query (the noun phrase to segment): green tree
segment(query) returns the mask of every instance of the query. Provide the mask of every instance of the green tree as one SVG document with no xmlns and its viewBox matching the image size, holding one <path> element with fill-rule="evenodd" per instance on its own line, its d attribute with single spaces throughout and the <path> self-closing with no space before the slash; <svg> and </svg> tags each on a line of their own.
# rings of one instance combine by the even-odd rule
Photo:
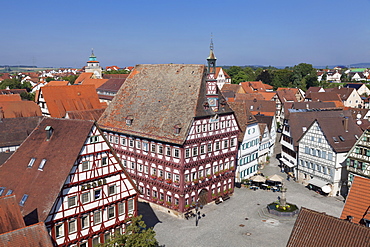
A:
<svg viewBox="0 0 370 247">
<path fill-rule="evenodd" d="M 254 70 L 250 67 L 246 67 L 242 70 L 244 71 L 246 75 L 246 80 L 244 81 L 255 81 L 256 79 L 256 75 Z"/>
<path fill-rule="evenodd" d="M 238 66 L 232 66 L 228 69 L 225 69 L 226 73 L 233 79 L 241 70 L 242 72 L 242 68 Z"/>
<path fill-rule="evenodd" d="M 69 81 L 70 84 L 73 85 L 75 81 L 78 77 L 78 75 L 68 75 L 70 76 L 62 77 L 62 80 L 67 81 Z"/>
<path fill-rule="evenodd" d="M 263 70 L 261 74 L 259 74 L 256 78 L 257 81 L 262 81 L 263 83 L 271 85 L 272 79 L 270 74 L 268 70 L 266 69 L 267 70 Z"/>
<path fill-rule="evenodd" d="M 114 236 L 110 241 L 101 246 L 108 247 L 118 246 L 122 245 L 130 247 L 155 247 L 159 246 L 158 242 L 155 237 L 155 231 L 151 228 L 146 229 L 146 225 L 142 219 L 142 215 L 135 217 L 131 218 L 126 227 L 126 230 L 124 234 Z"/>
<path fill-rule="evenodd" d="M 300 63 L 300 64 L 294 66 L 293 69 L 293 75 L 292 86 L 297 88 L 306 89 L 312 86 L 316 86 L 320 84 L 318 82 L 317 80 L 317 76 L 316 69 L 311 66 L 313 65 L 304 63 Z"/>
<path fill-rule="evenodd" d="M 237 74 L 233 77 L 232 78 L 232 83 L 235 84 L 240 84 L 238 83 L 247 81 L 248 75 L 247 77 L 246 73 L 242 70 L 237 73 L 239 74 Z"/>
<path fill-rule="evenodd" d="M 288 87 L 290 86 L 293 73 L 290 69 L 284 68 L 286 69 L 282 69 L 273 71 L 272 76 L 272 87 L 273 85 L 275 90 L 279 87 Z"/>
<path fill-rule="evenodd" d="M 53 81 L 55 79 L 52 77 L 48 77 L 44 80 L 47 82 Z"/>
<path fill-rule="evenodd" d="M 130 71 L 123 69 L 119 70 L 114 70 L 108 71 L 104 71 L 104 74 L 129 74 L 130 72 Z"/>
</svg>

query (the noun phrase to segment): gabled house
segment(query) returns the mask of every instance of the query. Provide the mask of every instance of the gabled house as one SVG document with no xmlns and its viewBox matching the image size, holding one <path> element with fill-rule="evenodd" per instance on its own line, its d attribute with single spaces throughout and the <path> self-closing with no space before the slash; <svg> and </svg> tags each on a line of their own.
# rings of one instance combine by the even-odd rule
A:
<svg viewBox="0 0 370 247">
<path fill-rule="evenodd" d="M 100 102 L 94 85 L 70 85 L 68 86 L 46 86 L 41 88 L 36 95 L 35 98 L 36 103 L 40 106 L 43 115 L 46 116 L 61 118 L 65 118 L 68 111 L 91 110 L 98 109 L 102 109 L 106 108 L 106 103 Z"/>
<path fill-rule="evenodd" d="M 85 246 L 93 246 L 102 243 L 112 235 L 124 231 L 125 224 L 130 217 L 137 215 L 137 193 L 135 185 L 123 167 L 120 161 L 97 125 L 92 121 L 45 118 L 7 161 L 0 168 L 0 195 L 15 195 L 26 225 L 30 225 L 44 222 L 55 246 L 68 246 L 72 245 Z"/>
<path fill-rule="evenodd" d="M 344 85 L 344 88 L 352 88 L 356 89 L 357 93 L 361 96 L 366 96 L 364 97 L 370 96 L 370 89 L 365 85 L 367 84 L 361 83 L 348 83 Z"/>
<path fill-rule="evenodd" d="M 258 125 L 258 122 L 251 112 L 249 111 L 248 106 L 245 102 L 236 102 L 232 103 L 229 103 L 234 112 L 239 126 L 241 131 L 240 132 L 238 138 L 239 147 L 238 148 L 236 181 L 240 183 L 242 179 L 246 179 L 256 174 L 258 170 L 258 153 L 260 141 L 260 129 Z"/>
<path fill-rule="evenodd" d="M 267 92 L 271 92 L 273 91 L 273 87 L 271 85 L 265 84 L 261 81 L 249 81 L 245 82 L 241 82 L 240 84 L 243 88 L 243 89 L 246 93 L 250 93 Z"/>
<path fill-rule="evenodd" d="M 340 96 L 337 92 L 331 92 L 325 91 L 327 92 L 316 92 L 306 93 L 305 101 L 320 102 L 334 102 L 337 108 L 338 107 L 344 107 L 343 101 L 342 100 Z"/>
<path fill-rule="evenodd" d="M 346 156 L 362 132 L 360 128 L 352 118 L 348 111 L 340 114 L 329 116 L 329 114 L 316 114 L 315 119 L 298 140 L 298 151 L 297 174 L 298 180 L 316 187 L 316 189 L 330 196 L 343 195 L 347 194 L 347 179 L 348 175 L 346 167 Z"/>
<path fill-rule="evenodd" d="M 328 93 L 330 92 L 338 94 L 342 101 L 344 106 L 347 107 L 358 108 L 362 108 L 364 104 L 362 99 L 355 88 L 343 87 L 341 88 L 330 88 L 326 89 L 326 93 Z"/>
<path fill-rule="evenodd" d="M 274 152 L 275 145 L 277 134 L 276 132 L 277 128 L 276 120 L 275 116 L 273 116 L 257 115 L 259 114 L 253 116 L 257 119 L 257 120 L 259 124 L 266 124 L 266 127 L 264 132 L 260 131 L 261 137 L 262 138 L 260 142 L 259 153 L 259 162 L 264 162 L 268 161 L 268 156 L 271 157 Z M 268 139 L 268 147 L 267 144 L 267 140 L 265 139 Z"/>
<path fill-rule="evenodd" d="M 276 114 L 275 114 L 277 122 L 280 124 L 283 122 L 285 111 L 284 105 L 287 104 L 295 102 L 298 102 L 294 92 L 290 90 L 284 90 L 277 91 L 275 97 L 274 95 L 273 101 L 275 101 L 276 105 Z"/>
<path fill-rule="evenodd" d="M 140 197 L 161 209 L 180 215 L 194 206 L 197 201 L 204 205 L 221 196 L 232 194 L 234 188 L 235 170 L 237 150 L 237 139 L 239 128 L 232 110 L 218 89 L 215 77 L 215 60 L 212 48 L 208 60 L 208 68 L 203 65 L 169 64 L 145 65 L 137 65 L 125 82 L 98 122 L 105 132 L 126 168 L 135 181 L 142 193 Z"/>
<path fill-rule="evenodd" d="M 351 179 L 351 186 L 342 211 L 340 218 L 348 220 L 356 224 L 363 225 L 370 228 L 370 195 L 369 191 L 370 187 L 370 180 L 369 176 L 363 177 L 359 175 L 354 175 Z"/>
<path fill-rule="evenodd" d="M 112 101 L 114 97 L 117 93 L 120 88 L 123 84 L 128 76 L 128 74 L 125 74 L 123 78 L 115 79 L 107 79 L 107 81 L 99 87 L 97 89 L 97 93 L 99 98 L 101 102 L 105 102 L 108 104 Z"/>
<path fill-rule="evenodd" d="M 321 87 L 309 87 L 306 92 L 306 94 L 314 92 L 316 93 L 319 92 L 325 92 L 325 89 Z"/>
<path fill-rule="evenodd" d="M 296 220 L 287 244 L 286 247 L 318 247 L 339 246 L 344 247 L 365 246 L 369 246 L 370 233 L 370 229 L 366 227 L 355 224 L 346 220 L 341 219 L 322 213 L 302 207 Z"/>
<path fill-rule="evenodd" d="M 241 86 L 242 85 L 235 84 L 224 84 L 222 88 L 220 90 L 225 98 L 228 102 L 234 102 L 237 94 L 246 94 Z"/>
<path fill-rule="evenodd" d="M 225 84 L 231 84 L 231 77 L 224 71 L 222 67 L 216 67 L 216 70 L 215 77 L 217 81 L 217 85 L 220 91 L 222 89 Z"/>
<path fill-rule="evenodd" d="M 300 102 L 304 100 L 305 96 L 305 94 L 303 90 L 298 88 L 280 88 L 280 87 L 276 90 L 279 91 L 287 91 L 285 90 L 291 91 L 293 92 L 295 96 L 297 101 Z"/>
</svg>

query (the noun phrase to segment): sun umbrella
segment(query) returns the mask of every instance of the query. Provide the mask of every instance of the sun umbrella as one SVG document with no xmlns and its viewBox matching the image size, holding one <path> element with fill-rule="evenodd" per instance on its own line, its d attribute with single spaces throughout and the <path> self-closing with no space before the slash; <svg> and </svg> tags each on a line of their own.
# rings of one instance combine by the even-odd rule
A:
<svg viewBox="0 0 370 247">
<path fill-rule="evenodd" d="M 263 182 L 263 184 L 266 180 L 266 178 L 260 175 L 256 175 L 256 176 L 251 177 L 251 181 L 256 182 Z"/>
<path fill-rule="evenodd" d="M 276 174 L 273 175 L 268 178 L 269 181 L 277 182 L 281 182 L 285 179 L 284 178 Z"/>
</svg>

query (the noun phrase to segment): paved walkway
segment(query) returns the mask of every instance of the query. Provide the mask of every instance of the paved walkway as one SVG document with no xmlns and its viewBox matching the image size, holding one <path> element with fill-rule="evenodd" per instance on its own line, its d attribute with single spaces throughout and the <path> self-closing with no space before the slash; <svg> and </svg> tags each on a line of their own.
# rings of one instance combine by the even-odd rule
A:
<svg viewBox="0 0 370 247">
<path fill-rule="evenodd" d="M 296 218 L 284 218 L 271 215 L 266 212 L 266 205 L 276 200 L 280 193 L 276 192 L 260 190 L 254 191 L 243 187 L 241 188 L 236 188 L 233 196 L 228 200 L 218 205 L 212 204 L 206 205 L 200 212 L 205 215 L 200 219 L 197 227 L 195 217 L 188 220 L 180 219 L 157 210 L 152 210 L 147 204 L 143 203 L 139 206 L 139 213 L 143 214 L 144 218 L 148 226 L 153 226 L 157 234 L 157 239 L 162 246 L 170 247 L 223 246 L 285 246 L 288 240 Z M 300 207 L 305 207 L 339 217 L 344 204 L 342 198 L 330 197 L 325 197 L 318 194 L 293 181 L 289 181 L 285 180 L 284 183 L 288 189 L 286 195 L 288 203 L 293 203 Z M 275 160 L 271 158 L 271 164 L 265 167 L 262 171 L 266 177 L 276 173 L 284 177 L 286 175 L 281 173 Z"/>
<path fill-rule="evenodd" d="M 197 227 L 195 217 L 188 220 L 178 218 L 157 210 L 153 210 L 147 203 L 140 203 L 139 208 L 139 213 L 143 214 L 143 218 L 149 227 L 153 227 L 157 234 L 156 237 L 160 244 L 167 247 L 206 247 L 211 246 L 222 247 L 226 246 L 228 247 L 241 246 L 246 247 L 253 246 L 258 247 L 262 246 L 275 247 L 286 246 L 295 221 L 296 217 L 288 218 L 279 217 L 268 214 L 266 209 L 266 205 L 277 200 L 281 193 L 261 190 L 254 191 L 244 187 L 240 188 L 236 188 L 233 196 L 228 200 L 218 205 L 212 204 L 206 205 L 200 212 L 205 215 L 199 221 Z M 344 203 L 342 197 L 325 197 L 307 189 L 304 185 L 291 181 L 284 180 L 284 184 L 288 189 L 286 194 L 287 202 L 295 204 L 299 207 L 304 207 L 338 217 L 340 216 Z M 280 172 L 279 162 L 275 157 L 271 157 L 270 164 L 264 167 L 261 171 L 266 176 L 270 176 L 276 174 L 286 178 L 285 174 Z M 275 153 L 279 153 L 279 146 L 277 145 Z"/>
</svg>

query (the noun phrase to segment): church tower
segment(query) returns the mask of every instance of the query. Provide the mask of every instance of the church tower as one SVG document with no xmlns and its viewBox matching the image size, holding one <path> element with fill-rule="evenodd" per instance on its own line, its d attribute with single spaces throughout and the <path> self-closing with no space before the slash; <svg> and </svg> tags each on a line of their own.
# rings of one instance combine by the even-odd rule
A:
<svg viewBox="0 0 370 247">
<path fill-rule="evenodd" d="M 207 68 L 206 90 L 206 96 L 210 107 L 215 111 L 217 111 L 219 102 L 218 101 L 217 83 L 216 74 L 216 58 L 213 51 L 213 42 L 211 38 L 210 50 L 210 54 L 207 60 L 208 65 Z"/>
<path fill-rule="evenodd" d="M 95 55 L 94 54 L 93 50 L 92 48 L 92 52 L 89 58 L 89 62 L 88 60 L 87 65 L 85 68 L 85 72 L 92 73 L 94 73 L 93 74 L 92 78 L 97 79 L 102 79 L 102 69 L 100 66 L 98 61 L 97 60 Z"/>
</svg>

